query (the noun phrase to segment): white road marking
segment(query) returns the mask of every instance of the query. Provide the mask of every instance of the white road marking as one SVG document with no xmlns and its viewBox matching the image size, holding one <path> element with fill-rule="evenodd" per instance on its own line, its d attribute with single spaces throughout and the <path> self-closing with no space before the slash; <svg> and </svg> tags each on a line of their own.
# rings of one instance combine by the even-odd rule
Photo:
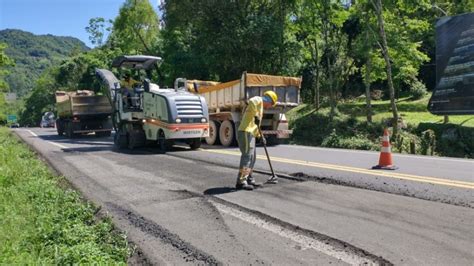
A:
<svg viewBox="0 0 474 266">
<path fill-rule="evenodd" d="M 49 143 L 60 148 L 64 149 L 68 149 L 68 147 L 57 143 L 50 141 L 46 141 Z"/>
<path fill-rule="evenodd" d="M 284 238 L 289 239 L 299 244 L 304 249 L 310 249 L 310 248 L 327 255 L 345 262 L 352 265 L 365 265 L 363 264 L 373 265 L 377 263 L 366 258 L 360 257 L 359 256 L 348 252 L 344 250 L 337 249 L 330 245 L 318 240 L 289 230 L 280 225 L 274 224 L 258 217 L 221 204 L 213 201 L 214 206 L 221 212 L 234 217 L 258 227 L 276 234 Z"/>
<path fill-rule="evenodd" d="M 62 149 L 67 149 L 68 147 L 51 141 L 45 141 L 47 142 Z M 32 131 L 31 130 L 27 130 L 32 136 L 37 137 L 38 137 L 38 135 Z"/>
<path fill-rule="evenodd" d="M 30 134 L 36 137 L 38 137 L 38 135 L 32 131 L 31 130 L 27 130 Z"/>
</svg>

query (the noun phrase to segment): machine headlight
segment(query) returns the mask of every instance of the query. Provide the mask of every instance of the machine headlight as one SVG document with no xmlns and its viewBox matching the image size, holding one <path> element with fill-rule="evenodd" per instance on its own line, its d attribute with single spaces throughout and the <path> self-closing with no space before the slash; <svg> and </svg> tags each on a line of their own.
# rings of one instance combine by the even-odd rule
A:
<svg viewBox="0 0 474 266">
<path fill-rule="evenodd" d="M 206 123 L 207 121 L 207 119 L 206 118 L 202 118 L 201 121 L 201 123 Z"/>
<path fill-rule="evenodd" d="M 174 121 L 177 123 L 181 123 L 182 122 L 180 118 L 178 118 Z"/>
</svg>

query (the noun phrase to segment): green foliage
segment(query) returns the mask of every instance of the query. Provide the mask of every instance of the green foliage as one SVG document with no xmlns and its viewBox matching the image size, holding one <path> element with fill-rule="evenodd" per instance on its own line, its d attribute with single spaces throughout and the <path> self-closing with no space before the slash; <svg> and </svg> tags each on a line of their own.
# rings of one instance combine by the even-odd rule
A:
<svg viewBox="0 0 474 266">
<path fill-rule="evenodd" d="M 474 138 L 474 127 L 467 127 L 462 125 L 448 124 L 424 123 L 420 123 L 416 131 L 419 134 L 423 136 L 425 148 L 427 153 L 433 138 L 434 142 L 434 151 L 441 156 L 460 157 L 474 158 L 474 142 L 472 141 Z"/>
<path fill-rule="evenodd" d="M 12 30 L 9 29 L 0 31 L 0 43 L 4 42 L 9 45 L 5 52 L 9 57 L 15 61 L 15 68 L 9 68 L 10 73 L 6 76 L 6 80 L 10 87 L 10 91 L 16 93 L 20 96 L 25 95 L 34 87 L 35 82 L 44 71 L 50 67 L 54 66 L 67 57 L 74 51 L 82 52 L 88 50 L 84 43 L 77 39 L 72 37 L 61 37 L 50 35 L 36 35 L 19 30 Z"/>
<path fill-rule="evenodd" d="M 71 91 L 85 89 L 100 92 L 101 85 L 95 74 L 95 68 L 107 68 L 114 57 L 118 55 L 119 51 L 108 49 L 99 49 L 97 48 L 84 53 L 79 54 L 61 62 L 58 66 L 49 69 L 41 75 L 32 91 L 25 98 L 24 103 L 24 107 L 21 113 L 20 120 L 20 124 L 34 126 L 38 125 L 44 112 L 55 110 L 55 91 L 60 90 Z"/>
<path fill-rule="evenodd" d="M 428 129 L 428 130 L 422 132 L 421 135 L 421 153 L 425 155 L 434 155 L 434 153 L 436 142 L 436 137 L 435 133 L 432 129 Z"/>
<path fill-rule="evenodd" d="M 111 20 L 106 21 L 104 18 L 100 17 L 95 17 L 97 18 L 91 18 L 89 21 L 89 26 L 85 27 L 86 31 L 90 34 L 89 39 L 91 43 L 99 47 L 103 45 L 103 40 L 105 32 L 106 31 L 111 31 L 111 27 L 109 26 L 114 22 Z"/>
<path fill-rule="evenodd" d="M 150 54 L 154 53 L 151 49 L 158 40 L 159 26 L 159 21 L 156 13 L 148 0 L 126 0 L 120 9 L 118 17 L 114 20 L 112 32 L 110 36 L 109 43 L 112 47 L 119 47 L 125 54 L 144 53 Z"/>
<path fill-rule="evenodd" d="M 54 176 L 42 162 L 26 147 L 18 141 L 4 128 L 0 128 L 0 214 L 1 220 L 0 227 L 0 264 L 125 264 L 131 250 L 124 235 L 115 231 L 110 219 L 97 220 L 93 215 L 97 210 L 92 204 L 83 202 L 78 193 L 70 189 L 63 190 L 57 184 L 65 181 L 61 178 Z"/>
<path fill-rule="evenodd" d="M 295 110 L 296 114 L 290 114 L 290 126 L 293 130 L 292 141 L 296 143 L 304 145 L 333 147 L 348 148 L 356 148 L 374 150 L 378 149 L 377 142 L 379 136 L 383 129 L 383 126 L 378 124 L 369 124 L 365 122 L 361 122 L 347 115 L 339 114 L 335 116 L 332 120 L 329 115 L 329 110 L 326 108 L 318 111 L 313 110 L 307 113 L 303 109 Z"/>
<path fill-rule="evenodd" d="M 54 97 L 55 88 L 55 84 L 54 75 L 56 70 L 51 69 L 47 72 L 43 73 L 41 77 L 37 80 L 35 88 L 28 95 L 25 99 L 24 105 L 24 109 L 22 109 L 20 116 L 20 124 L 26 126 L 39 126 L 40 121 L 43 114 L 48 111 L 53 111 L 54 109 L 55 95 Z"/>
<path fill-rule="evenodd" d="M 328 136 L 323 139 L 321 146 L 325 147 L 342 148 L 348 149 L 369 150 L 376 150 L 379 148 L 375 143 L 371 141 L 364 135 L 360 134 L 353 136 L 347 137 L 336 134 L 336 130 L 333 130 Z"/>
<path fill-rule="evenodd" d="M 4 77 L 8 72 L 6 68 L 15 64 L 5 53 L 5 49 L 7 45 L 3 43 L 0 43 L 0 125 L 5 125 L 7 122 L 7 114 L 16 114 L 17 103 L 7 103 L 5 99 L 5 92 L 8 92 L 9 87 L 7 83 L 5 82 Z"/>
<path fill-rule="evenodd" d="M 413 99 L 416 100 L 420 99 L 427 94 L 427 90 L 425 85 L 421 82 L 417 80 L 411 84 L 410 90 L 410 94 L 411 94 Z"/>
<path fill-rule="evenodd" d="M 339 109 L 340 113 L 331 121 L 328 108 L 322 108 L 316 111 L 312 106 L 303 104 L 287 113 L 290 127 L 294 130 L 291 141 L 292 143 L 304 145 L 334 147 L 356 149 L 365 149 L 378 150 L 380 146 L 380 137 L 386 124 L 385 119 L 390 116 L 389 109 L 390 101 L 373 101 L 374 123 L 365 123 L 365 101 L 341 103 Z M 443 118 L 429 114 L 426 109 L 428 97 L 415 101 L 407 99 L 403 99 L 398 103 L 402 118 L 409 122 L 406 128 L 400 131 L 398 135 L 392 137 L 393 150 L 401 153 L 432 154 L 443 156 L 474 158 L 474 119 L 470 116 L 450 117 L 451 122 L 458 124 L 442 124 Z"/>
<path fill-rule="evenodd" d="M 207 0 L 193 1 L 179 0 L 175 1 L 166 1 L 164 8 L 164 19 L 166 27 L 163 31 L 163 53 L 165 58 L 164 69 L 168 72 L 169 80 L 179 76 L 202 79 L 214 79 L 222 81 L 226 81 L 239 78 L 243 71 L 273 74 L 295 74 L 297 70 L 295 59 L 298 59 L 297 46 L 289 28 L 291 11 L 294 1 L 211 1 Z"/>
</svg>

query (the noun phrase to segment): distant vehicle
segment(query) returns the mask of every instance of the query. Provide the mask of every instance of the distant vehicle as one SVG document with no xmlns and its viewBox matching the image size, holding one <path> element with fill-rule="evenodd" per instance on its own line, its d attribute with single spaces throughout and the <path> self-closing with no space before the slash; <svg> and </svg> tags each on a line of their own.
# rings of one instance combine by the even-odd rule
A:
<svg viewBox="0 0 474 266">
<path fill-rule="evenodd" d="M 137 55 L 135 56 L 120 56 L 113 61 L 112 66 L 118 69 L 120 74 L 124 70 L 133 71 L 140 82 L 135 84 L 133 88 L 121 87 L 118 78 L 109 70 L 97 68 L 96 72 L 110 91 L 110 97 L 114 111 L 113 119 L 116 130 L 115 139 L 115 145 L 119 148 L 127 148 L 131 149 L 156 142 L 163 153 L 177 141 L 184 142 L 194 150 L 200 147 L 202 138 L 208 137 L 209 119 L 208 108 L 204 97 L 186 91 L 186 79 L 180 78 L 175 80 L 174 88 L 162 88 L 157 84 L 150 81 L 152 70 L 156 69 L 161 59 L 160 57 Z"/>
<path fill-rule="evenodd" d="M 18 128 L 21 126 L 17 123 L 14 123 L 10 125 L 10 128 Z"/>
<path fill-rule="evenodd" d="M 62 91 L 56 91 L 56 105 L 58 112 L 58 118 L 56 122 L 57 131 L 60 136 L 65 133 L 67 137 L 71 138 L 79 134 L 94 133 L 99 137 L 111 135 L 112 127 L 111 114 L 112 116 L 112 108 L 107 97 L 102 95 L 95 95 L 93 91 L 85 90 L 79 90 L 70 92 Z"/>
<path fill-rule="evenodd" d="M 54 113 L 50 112 L 46 112 L 42 117 L 42 119 L 40 123 L 40 127 L 43 128 L 54 128 L 55 126 L 55 117 Z"/>
</svg>

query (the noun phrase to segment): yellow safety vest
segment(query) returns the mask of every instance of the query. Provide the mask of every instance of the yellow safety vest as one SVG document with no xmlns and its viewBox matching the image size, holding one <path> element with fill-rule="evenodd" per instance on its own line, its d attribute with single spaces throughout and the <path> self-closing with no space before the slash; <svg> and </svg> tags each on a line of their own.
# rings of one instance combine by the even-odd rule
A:
<svg viewBox="0 0 474 266">
<path fill-rule="evenodd" d="M 255 124 L 255 117 L 258 117 L 260 121 L 262 121 L 263 113 L 263 101 L 262 97 L 258 96 L 254 96 L 248 100 L 248 104 L 244 111 L 239 128 L 238 129 L 239 131 L 243 131 L 251 133 L 253 136 L 257 137 L 259 136 L 258 129 L 258 125 Z"/>
<path fill-rule="evenodd" d="M 132 89 L 134 85 L 138 83 L 137 81 L 131 78 L 129 81 L 125 80 L 122 80 L 121 83 L 121 87 L 124 88 Z"/>
</svg>

